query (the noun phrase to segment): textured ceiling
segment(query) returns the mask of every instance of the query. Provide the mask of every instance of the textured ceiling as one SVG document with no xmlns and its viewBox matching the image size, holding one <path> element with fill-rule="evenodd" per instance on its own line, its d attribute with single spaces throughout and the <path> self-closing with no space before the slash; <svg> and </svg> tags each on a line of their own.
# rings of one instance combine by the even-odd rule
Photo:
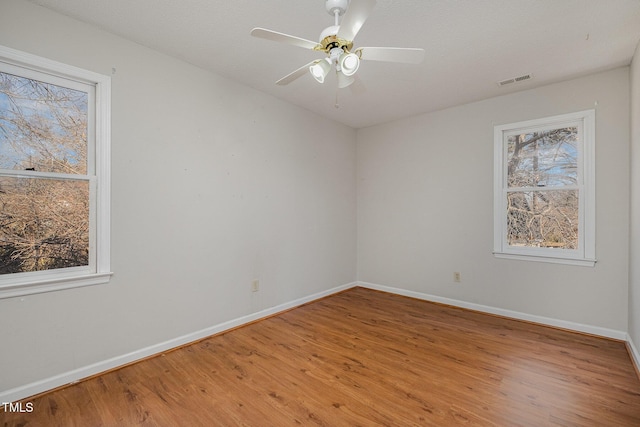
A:
<svg viewBox="0 0 640 427">
<path fill-rule="evenodd" d="M 321 57 L 321 53 L 250 37 L 252 27 L 262 27 L 316 41 L 322 29 L 333 24 L 333 18 L 325 12 L 324 0 L 31 0 L 32 2 L 97 26 L 128 39 L 186 61 L 337 121 L 358 128 L 559 81 L 593 72 L 629 64 L 640 37 L 640 0 L 380 0 L 355 40 L 355 46 L 421 47 L 426 50 L 425 61 L 419 65 L 397 64 L 367 61 L 360 65 L 358 90 L 345 89 L 337 90 L 334 76 L 321 85 L 306 75 L 287 86 L 275 86 L 275 81 L 312 60 Z M 500 87 L 495 82 L 529 73 L 535 76 L 531 81 Z M 337 94 L 339 107 L 335 107 Z"/>
</svg>

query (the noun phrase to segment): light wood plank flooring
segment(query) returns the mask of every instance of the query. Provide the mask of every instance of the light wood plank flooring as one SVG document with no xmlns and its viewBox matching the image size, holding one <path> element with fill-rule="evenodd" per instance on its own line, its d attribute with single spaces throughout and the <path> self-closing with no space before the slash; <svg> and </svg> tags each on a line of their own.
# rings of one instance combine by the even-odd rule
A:
<svg viewBox="0 0 640 427">
<path fill-rule="evenodd" d="M 365 289 L 356 288 L 258 322 L 32 399 L 34 411 L 26 414 L 0 413 L 0 426 L 264 426 L 314 425 L 323 426 L 600 426 L 640 426 L 640 383 L 623 343 L 544 327 Z"/>
</svg>

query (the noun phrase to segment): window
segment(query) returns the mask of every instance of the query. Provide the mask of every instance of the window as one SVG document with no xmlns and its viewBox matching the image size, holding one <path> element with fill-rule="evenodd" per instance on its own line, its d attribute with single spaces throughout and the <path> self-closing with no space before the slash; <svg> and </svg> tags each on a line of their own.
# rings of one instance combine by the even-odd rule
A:
<svg viewBox="0 0 640 427">
<path fill-rule="evenodd" d="M 592 266 L 595 262 L 595 179 L 594 158 L 595 136 L 595 110 L 581 112 L 494 127 L 494 254 L 498 257 Z"/>
<path fill-rule="evenodd" d="M 109 249 L 110 241 L 109 219 L 110 205 L 110 78 L 94 73 L 0 46 L 0 298 L 11 297 L 108 282 L 110 275 Z"/>
</svg>

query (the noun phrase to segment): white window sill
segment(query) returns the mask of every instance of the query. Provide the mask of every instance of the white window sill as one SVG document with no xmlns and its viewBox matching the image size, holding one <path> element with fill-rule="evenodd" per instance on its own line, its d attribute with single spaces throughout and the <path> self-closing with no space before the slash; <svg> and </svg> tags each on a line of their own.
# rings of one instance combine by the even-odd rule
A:
<svg viewBox="0 0 640 427">
<path fill-rule="evenodd" d="M 494 252 L 494 256 L 497 258 L 507 259 L 511 259 L 527 261 L 542 262 L 560 264 L 580 266 L 595 267 L 596 259 L 572 258 L 554 257 L 526 254 L 518 254 L 498 252 Z"/>
<path fill-rule="evenodd" d="M 113 273 L 110 272 L 106 273 L 95 273 L 72 276 L 48 278 L 12 284 L 0 285 L 0 299 L 10 298 L 36 294 L 55 291 L 107 283 Z"/>
</svg>

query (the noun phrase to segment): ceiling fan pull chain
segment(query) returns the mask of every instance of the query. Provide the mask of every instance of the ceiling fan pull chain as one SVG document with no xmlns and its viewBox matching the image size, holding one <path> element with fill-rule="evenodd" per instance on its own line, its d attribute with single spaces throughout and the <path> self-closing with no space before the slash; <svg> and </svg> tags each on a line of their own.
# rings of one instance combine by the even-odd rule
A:
<svg viewBox="0 0 640 427">
<path fill-rule="evenodd" d="M 341 108 L 340 107 L 338 98 L 339 92 L 338 88 L 337 90 L 336 88 L 335 102 L 334 107 L 337 109 Z"/>
</svg>

